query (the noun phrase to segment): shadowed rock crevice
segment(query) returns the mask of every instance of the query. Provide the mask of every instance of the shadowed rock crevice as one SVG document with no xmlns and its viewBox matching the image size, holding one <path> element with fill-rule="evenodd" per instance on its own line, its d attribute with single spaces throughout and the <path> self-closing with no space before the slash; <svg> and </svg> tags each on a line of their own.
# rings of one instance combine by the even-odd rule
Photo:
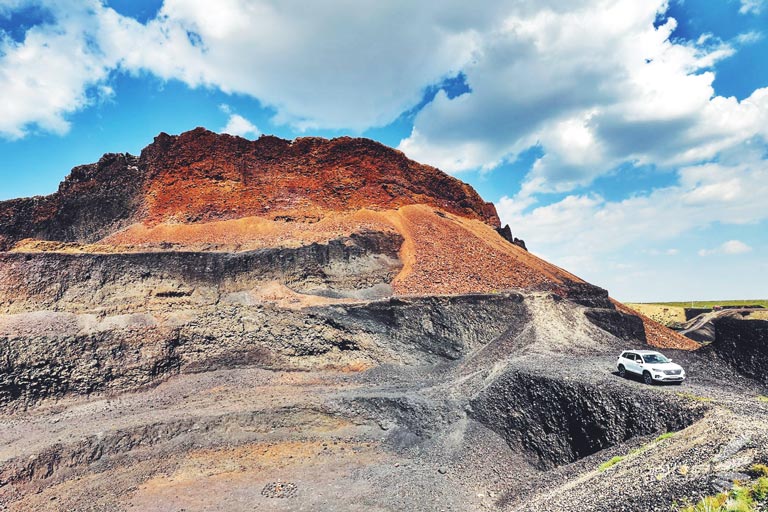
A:
<svg viewBox="0 0 768 512">
<path fill-rule="evenodd" d="M 592 308 L 585 311 L 586 318 L 595 325 L 621 339 L 627 341 L 646 341 L 646 335 L 644 326 L 642 321 L 639 317 L 616 310 L 603 308 Z"/>
</svg>

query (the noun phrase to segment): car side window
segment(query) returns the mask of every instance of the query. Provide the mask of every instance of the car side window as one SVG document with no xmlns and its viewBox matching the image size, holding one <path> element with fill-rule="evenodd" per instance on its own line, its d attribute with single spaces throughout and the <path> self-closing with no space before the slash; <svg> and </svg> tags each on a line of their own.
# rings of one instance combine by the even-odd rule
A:
<svg viewBox="0 0 768 512">
<path fill-rule="evenodd" d="M 626 355 L 625 353 L 625 358 L 631 360 L 629 361 L 634 361 L 635 359 L 635 355 L 631 353 L 627 353 Z"/>
</svg>

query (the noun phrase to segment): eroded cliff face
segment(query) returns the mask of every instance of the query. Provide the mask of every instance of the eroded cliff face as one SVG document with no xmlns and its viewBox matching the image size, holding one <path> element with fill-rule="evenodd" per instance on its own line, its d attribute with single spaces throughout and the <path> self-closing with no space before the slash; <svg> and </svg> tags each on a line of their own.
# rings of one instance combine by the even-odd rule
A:
<svg viewBox="0 0 768 512">
<path fill-rule="evenodd" d="M 316 221 L 332 212 L 354 211 L 363 208 L 378 210 L 396 209 L 405 205 L 424 204 L 498 227 L 499 220 L 493 205 L 484 201 L 470 186 L 434 168 L 416 163 L 397 151 L 370 140 L 345 137 L 336 139 L 306 138 L 289 141 L 269 136 L 252 141 L 199 128 L 175 137 L 162 133 L 137 157 L 126 154 L 107 154 L 98 163 L 76 167 L 52 196 L 0 202 L 0 250 L 7 250 L 20 240 L 27 238 L 72 242 L 94 242 L 133 223 L 197 223 L 257 216 L 273 220 Z"/>
<path fill-rule="evenodd" d="M 310 220 L 326 211 L 345 211 L 361 209 L 394 209 L 411 204 L 425 204 L 469 218 L 479 219 L 497 228 L 499 220 L 493 205 L 484 201 L 470 186 L 432 167 L 419 164 L 406 158 L 402 153 L 370 140 L 346 137 L 330 140 L 318 138 L 302 138 L 290 141 L 268 136 L 251 141 L 198 129 L 175 137 L 162 134 L 142 152 L 140 161 L 146 168 L 150 183 L 147 192 L 148 219 L 160 222 L 170 217 L 193 222 L 257 215 L 274 219 L 284 217 Z"/>
</svg>

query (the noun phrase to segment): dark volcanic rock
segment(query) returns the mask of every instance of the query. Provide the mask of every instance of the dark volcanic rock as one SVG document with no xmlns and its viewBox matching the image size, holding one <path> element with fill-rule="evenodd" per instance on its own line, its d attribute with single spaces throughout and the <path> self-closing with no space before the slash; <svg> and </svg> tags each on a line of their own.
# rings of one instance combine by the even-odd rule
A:
<svg viewBox="0 0 768 512">
<path fill-rule="evenodd" d="M 512 447 L 521 447 L 535 455 L 543 469 L 571 462 L 640 435 L 666 431 L 676 431 L 688 426 L 703 415 L 701 407 L 689 407 L 682 403 L 677 404 L 651 393 L 636 393 L 619 386 L 597 387 L 581 383 L 516 372 L 510 372 L 497 380 L 472 401 L 470 415 L 501 435 Z"/>
<path fill-rule="evenodd" d="M 503 227 L 496 228 L 497 232 L 506 240 L 510 242 L 527 251 L 527 248 L 524 240 L 513 237 L 510 226 L 508 224 Z"/>
<path fill-rule="evenodd" d="M 141 216 L 145 181 L 145 174 L 140 170 L 138 158 L 127 154 L 105 154 L 98 163 L 75 167 L 67 178 L 61 183 L 57 192 L 49 196 L 10 200 L 0 203 L 0 251 L 7 250 L 20 239 L 33 238 L 48 240 L 93 242 L 132 223 Z"/>
<path fill-rule="evenodd" d="M 585 314 L 590 321 L 601 328 L 619 338 L 625 340 L 631 340 L 635 341 L 639 340 L 646 341 L 646 335 L 643 321 L 638 317 L 616 310 L 600 308 L 594 308 L 586 311 Z"/>
<path fill-rule="evenodd" d="M 717 355 L 732 365 L 741 373 L 768 385 L 768 321 L 743 319 L 730 316 L 726 316 L 718 319 L 714 322 L 715 334 L 715 341 L 706 348 L 714 351 Z"/>
<path fill-rule="evenodd" d="M 322 289 L 341 293 L 389 283 L 402 266 L 397 254 L 403 238 L 394 233 L 367 232 L 333 240 L 326 244 L 313 244 L 293 249 L 279 248 L 233 253 L 209 252 L 163 252 L 95 254 L 23 253 L 0 253 L 0 282 L 7 290 L 0 295 L 0 311 L 17 312 L 26 309 L 64 309 L 87 310 L 97 303 L 102 307 L 124 307 L 147 302 L 153 297 L 167 298 L 191 296 L 198 302 L 213 303 L 228 291 L 242 291 L 267 281 L 279 281 L 298 291 Z"/>
</svg>

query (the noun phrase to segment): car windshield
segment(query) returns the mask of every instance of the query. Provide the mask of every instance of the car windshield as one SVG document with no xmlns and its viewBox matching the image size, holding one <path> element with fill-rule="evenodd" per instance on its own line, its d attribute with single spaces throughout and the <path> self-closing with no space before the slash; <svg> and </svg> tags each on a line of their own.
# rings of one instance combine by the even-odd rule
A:
<svg viewBox="0 0 768 512">
<path fill-rule="evenodd" d="M 666 363 L 670 361 L 664 356 L 660 354 L 648 354 L 643 356 L 644 361 L 651 364 L 658 363 Z"/>
</svg>

